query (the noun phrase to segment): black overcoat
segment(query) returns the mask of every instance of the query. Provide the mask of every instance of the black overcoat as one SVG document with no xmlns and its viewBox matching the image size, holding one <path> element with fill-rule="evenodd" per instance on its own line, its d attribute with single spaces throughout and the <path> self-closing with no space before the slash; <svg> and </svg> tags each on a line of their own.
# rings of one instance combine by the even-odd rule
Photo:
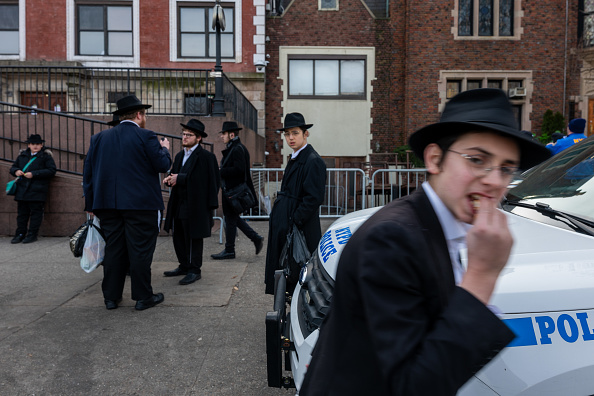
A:
<svg viewBox="0 0 594 396">
<path fill-rule="evenodd" d="M 50 179 L 56 174 L 56 166 L 51 151 L 43 147 L 36 155 L 37 158 L 29 165 L 25 172 L 31 172 L 33 177 L 30 179 L 21 176 L 17 182 L 17 191 L 14 199 L 18 201 L 46 201 L 49 188 Z M 9 171 L 11 175 L 16 177 L 15 172 L 23 169 L 32 157 L 30 148 L 21 151 Z"/>
<path fill-rule="evenodd" d="M 321 228 L 319 214 L 319 208 L 324 199 L 326 179 L 326 167 L 324 161 L 309 143 L 294 160 L 290 160 L 284 172 L 281 188 L 274 203 L 269 222 L 269 231 L 265 272 L 266 294 L 274 294 L 274 271 L 280 269 L 279 262 L 280 255 L 288 233 L 294 222 L 303 232 L 306 238 L 308 249 L 312 252 L 316 249 L 321 237 Z"/>
<path fill-rule="evenodd" d="M 220 176 L 224 184 L 224 188 L 230 189 L 239 185 L 245 181 L 252 192 L 255 199 L 258 200 L 258 195 L 256 195 L 250 173 L 250 156 L 248 150 L 241 142 L 238 136 L 231 141 L 231 145 L 222 151 L 223 157 L 221 161 Z"/>
<path fill-rule="evenodd" d="M 436 214 L 423 189 L 409 196 L 392 202 L 377 212 L 356 231 L 345 247 L 338 265 L 334 292 L 329 313 L 322 324 L 320 334 L 300 392 L 300 396 L 323 395 L 405 395 L 426 396 L 455 395 L 458 389 L 515 337 L 513 333 L 491 310 L 465 290 L 455 285 L 452 266 L 446 240 Z"/>
<path fill-rule="evenodd" d="M 164 230 L 168 232 L 173 228 L 173 221 L 180 199 L 178 186 L 186 186 L 190 234 L 190 238 L 204 238 L 210 236 L 213 223 L 213 212 L 218 206 L 218 194 L 220 186 L 218 165 L 215 155 L 206 150 L 199 144 L 187 160 L 186 164 L 182 167 L 184 151 L 180 151 L 175 158 L 171 174 L 177 174 L 177 184 L 172 189 L 167 208 Z"/>
</svg>

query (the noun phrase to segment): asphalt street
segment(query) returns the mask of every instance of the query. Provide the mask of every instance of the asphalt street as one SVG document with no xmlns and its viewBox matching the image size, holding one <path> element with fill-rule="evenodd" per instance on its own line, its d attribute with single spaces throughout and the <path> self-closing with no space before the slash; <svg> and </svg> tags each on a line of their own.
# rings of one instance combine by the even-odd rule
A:
<svg viewBox="0 0 594 396">
<path fill-rule="evenodd" d="M 236 260 L 213 261 L 209 256 L 222 250 L 217 233 L 205 240 L 202 279 L 191 285 L 182 286 L 177 283 L 180 278 L 165 278 L 162 273 L 177 266 L 171 238 L 166 236 L 158 239 L 152 267 L 152 283 L 154 292 L 164 292 L 165 299 L 162 304 L 144 311 L 135 311 L 127 279 L 123 302 L 117 310 L 105 310 L 101 289 L 102 267 L 89 274 L 84 272 L 68 248 L 68 238 L 40 238 L 36 243 L 11 245 L 9 236 L 0 239 L 0 395 L 294 395 L 294 390 L 267 388 L 265 340 L 265 315 L 272 307 L 272 296 L 264 294 L 264 268 L 266 248 L 257 256 L 253 245 L 240 231 L 236 246 Z M 268 221 L 251 221 L 253 228 L 268 239 Z M 332 220 L 323 220 L 321 228 L 326 229 Z"/>
</svg>

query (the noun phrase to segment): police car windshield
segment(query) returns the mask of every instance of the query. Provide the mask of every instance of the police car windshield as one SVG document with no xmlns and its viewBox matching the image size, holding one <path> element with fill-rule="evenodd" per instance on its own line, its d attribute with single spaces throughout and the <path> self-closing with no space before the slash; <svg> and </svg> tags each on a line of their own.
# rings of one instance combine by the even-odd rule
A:
<svg viewBox="0 0 594 396">
<path fill-rule="evenodd" d="M 588 221 L 594 221 L 594 138 L 589 138 L 554 156 L 545 162 L 531 169 L 524 174 L 524 180 L 511 190 L 507 196 L 507 200 L 513 202 L 519 202 L 547 204 L 552 209 L 576 216 Z"/>
</svg>

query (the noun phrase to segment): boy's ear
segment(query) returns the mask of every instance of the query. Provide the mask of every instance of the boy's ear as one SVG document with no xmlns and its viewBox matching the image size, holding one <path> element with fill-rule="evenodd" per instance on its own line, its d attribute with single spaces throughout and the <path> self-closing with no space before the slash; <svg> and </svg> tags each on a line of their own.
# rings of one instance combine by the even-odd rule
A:
<svg viewBox="0 0 594 396">
<path fill-rule="evenodd" d="M 432 143 L 425 147 L 424 154 L 424 160 L 427 171 L 431 174 L 438 174 L 440 171 L 440 167 L 442 159 L 443 153 L 442 149 L 435 143 Z"/>
</svg>

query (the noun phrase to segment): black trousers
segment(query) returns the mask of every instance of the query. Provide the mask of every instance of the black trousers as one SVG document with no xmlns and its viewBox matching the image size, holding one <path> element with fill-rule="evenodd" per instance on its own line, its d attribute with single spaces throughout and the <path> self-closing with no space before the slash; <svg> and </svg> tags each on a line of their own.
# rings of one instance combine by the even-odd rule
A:
<svg viewBox="0 0 594 396">
<path fill-rule="evenodd" d="M 228 252 L 235 252 L 235 242 L 237 234 L 237 227 L 253 242 L 256 241 L 259 236 L 257 232 L 250 227 L 245 220 L 240 217 L 233 209 L 227 198 L 226 199 L 223 194 L 222 204 L 224 217 L 225 217 L 225 234 L 226 238 L 225 245 L 225 250 Z"/>
<path fill-rule="evenodd" d="M 37 235 L 43 219 L 45 201 L 17 201 L 17 226 L 16 235 L 22 234 L 25 235 Z M 29 227 L 26 226 L 29 222 Z"/>
<path fill-rule="evenodd" d="M 201 274 L 201 269 L 203 258 L 203 238 L 191 238 L 189 230 L 189 220 L 185 219 L 175 218 L 173 222 L 173 242 L 180 269 L 192 273 Z"/>
<path fill-rule="evenodd" d="M 116 300 L 121 299 L 128 269 L 131 277 L 131 296 L 133 300 L 142 300 L 150 298 L 153 294 L 151 283 L 151 266 L 159 229 L 158 219 L 159 215 L 157 210 L 104 210 L 96 210 L 94 213 L 99 219 L 105 238 L 105 256 L 103 264 L 104 276 L 102 287 L 104 298 L 110 300 Z"/>
</svg>

